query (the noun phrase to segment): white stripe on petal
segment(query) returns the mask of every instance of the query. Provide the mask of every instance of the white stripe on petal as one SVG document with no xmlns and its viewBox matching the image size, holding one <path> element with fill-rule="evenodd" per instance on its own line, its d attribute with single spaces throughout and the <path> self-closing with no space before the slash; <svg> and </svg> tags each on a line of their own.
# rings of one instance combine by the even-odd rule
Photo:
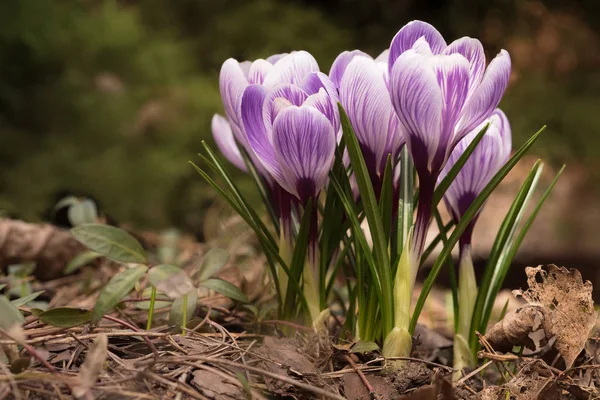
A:
<svg viewBox="0 0 600 400">
<path fill-rule="evenodd" d="M 230 122 L 234 125 L 233 132 L 237 135 L 236 139 L 242 144 L 246 143 L 245 137 L 241 131 L 241 122 L 239 114 L 239 109 L 242 95 L 248 84 L 246 75 L 241 66 L 235 59 L 230 58 L 224 62 L 220 70 L 219 83 L 220 91 L 226 114 Z"/>
<path fill-rule="evenodd" d="M 332 80 L 336 88 L 339 88 L 341 80 L 348 65 L 355 57 L 360 56 L 367 57 L 371 58 L 369 55 L 360 50 L 354 50 L 350 51 L 345 51 L 339 54 L 334 61 L 331 67 L 329 74 L 330 79 Z"/>
<path fill-rule="evenodd" d="M 258 59 L 252 63 L 251 67 L 248 74 L 248 82 L 251 84 L 262 84 L 265 78 L 269 72 L 273 69 L 273 65 L 267 61 L 262 59 Z"/>
<path fill-rule="evenodd" d="M 483 46 L 479 40 L 468 37 L 464 37 L 454 41 L 444 50 L 444 54 L 450 54 L 457 53 L 462 55 L 470 62 L 470 84 L 469 95 L 471 95 L 480 83 L 484 75 L 486 64 L 486 60 Z"/>
</svg>

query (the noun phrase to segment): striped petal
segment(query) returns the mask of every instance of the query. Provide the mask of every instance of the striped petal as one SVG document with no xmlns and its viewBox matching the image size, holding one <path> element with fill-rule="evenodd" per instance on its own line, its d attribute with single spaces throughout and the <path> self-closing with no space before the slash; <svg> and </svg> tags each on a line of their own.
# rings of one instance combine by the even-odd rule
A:
<svg viewBox="0 0 600 400">
<path fill-rule="evenodd" d="M 442 123 L 438 140 L 437 150 L 430 166 L 430 170 L 435 173 L 439 173 L 452 149 L 454 131 L 466 101 L 469 89 L 469 63 L 466 58 L 459 54 L 453 54 L 448 56 L 444 55 L 429 57 L 441 89 L 443 99 L 442 118 Z"/>
<path fill-rule="evenodd" d="M 422 21 L 415 20 L 407 24 L 396 34 L 392 40 L 389 51 L 388 66 L 389 71 L 391 71 L 396 61 L 401 54 L 410 49 L 411 49 L 417 40 L 422 37 L 426 40 L 434 54 L 440 54 L 446 47 L 446 42 L 440 33 L 431 25 Z"/>
<path fill-rule="evenodd" d="M 468 37 L 464 37 L 454 41 L 444 50 L 444 54 L 451 54 L 458 53 L 465 57 L 470 62 L 470 74 L 469 95 L 471 95 L 480 83 L 484 75 L 486 64 L 486 60 L 483 46 L 479 40 Z"/>
<path fill-rule="evenodd" d="M 264 123 L 263 112 L 263 106 L 267 96 L 267 89 L 260 85 L 251 85 L 244 91 L 241 102 L 241 116 L 249 145 L 260 163 L 271 176 L 278 181 L 282 179 L 281 171 L 276 157 L 274 151 L 272 143 Z"/>
<path fill-rule="evenodd" d="M 296 51 L 284 56 L 275 63 L 272 69 L 265 79 L 263 83 L 266 86 L 274 86 L 281 83 L 296 84 L 301 84 L 309 73 L 314 72 L 318 72 L 319 68 L 317 62 L 311 54 L 305 51 Z"/>
<path fill-rule="evenodd" d="M 326 74 L 319 72 L 309 74 L 303 83 L 302 88 L 310 95 L 318 94 L 323 88 L 327 95 L 330 105 L 325 108 L 321 108 L 321 110 L 330 120 L 336 132 L 340 130 L 340 123 L 339 112 L 337 104 L 339 101 L 338 91 L 334 83 Z"/>
<path fill-rule="evenodd" d="M 345 70 L 349 63 L 357 56 L 370 57 L 369 55 L 359 50 L 353 50 L 351 51 L 345 51 L 339 54 L 332 64 L 329 74 L 330 79 L 332 80 L 336 88 L 339 88 Z"/>
<path fill-rule="evenodd" d="M 291 105 L 299 106 L 303 104 L 308 97 L 308 94 L 297 85 L 289 84 L 281 84 L 269 89 L 263 108 L 263 116 L 268 135 L 271 137 L 273 123 L 278 113 L 281 109 L 282 102 L 276 99 L 284 99 Z"/>
<path fill-rule="evenodd" d="M 267 58 L 266 62 L 267 61 L 272 64 L 274 64 L 282 58 L 288 55 L 290 53 L 281 53 L 279 54 L 275 54 Z"/>
<path fill-rule="evenodd" d="M 229 161 L 239 169 L 247 173 L 247 168 L 241 154 L 237 144 L 235 141 L 231 127 L 227 119 L 217 114 L 215 114 L 212 119 L 211 125 L 213 137 L 220 151 L 225 157 Z"/>
<path fill-rule="evenodd" d="M 333 128 L 327 118 L 320 112 L 314 108 L 305 106 L 301 107 L 292 106 L 283 110 L 276 119 L 273 127 L 274 131 L 274 146 L 277 159 L 281 167 L 283 179 L 276 178 L 281 186 L 304 202 L 311 198 L 315 198 L 326 182 L 328 175 L 333 163 L 336 141 Z"/>
<path fill-rule="evenodd" d="M 399 126 L 398 119 L 393 109 L 382 72 L 375 61 L 366 57 L 356 57 L 347 67 L 346 71 L 341 81 L 340 92 L 340 101 L 347 112 L 360 144 L 369 168 L 376 173 L 381 173 L 381 165 L 385 163 L 388 153 L 395 157 L 403 144 L 404 138 Z"/>
<path fill-rule="evenodd" d="M 508 52 L 502 50 L 489 65 L 480 84 L 475 90 L 465 105 L 465 108 L 461 116 L 461 120 L 456 129 L 455 138 L 455 143 L 487 119 L 493 111 L 498 105 L 506 89 L 510 77 L 511 67 L 511 60 Z"/>
<path fill-rule="evenodd" d="M 262 84 L 265 78 L 269 72 L 273 69 L 273 65 L 267 61 L 262 59 L 257 59 L 259 60 L 254 61 L 251 66 L 248 73 L 248 82 L 251 84 Z"/>
<path fill-rule="evenodd" d="M 376 63 L 377 62 L 388 63 L 390 51 L 389 49 L 385 49 L 382 53 L 375 58 Z"/>
<path fill-rule="evenodd" d="M 406 132 L 406 141 L 417 168 L 422 171 L 428 169 L 434 156 L 437 151 L 442 124 L 442 112 L 444 105 L 444 97 L 438 83 L 437 77 L 431 65 L 430 57 L 419 54 L 413 50 L 408 50 L 398 57 L 390 74 L 389 91 L 392 104 L 397 115 Z"/>
<path fill-rule="evenodd" d="M 512 142 L 510 125 L 504 113 L 497 108 L 488 120 L 464 137 L 456 146 L 452 152 L 445 167 L 440 175 L 438 182 L 444 178 L 485 124 L 489 121 L 490 125 L 486 133 L 447 191 L 444 198 L 447 205 L 453 216 L 457 220 L 461 218 L 473 201 L 485 187 L 510 156 Z"/>
<path fill-rule="evenodd" d="M 225 108 L 226 115 L 232 125 L 232 129 L 238 141 L 243 144 L 247 142 L 241 130 L 241 123 L 239 113 L 240 102 L 243 93 L 248 84 L 246 74 L 239 63 L 234 59 L 230 58 L 224 62 L 220 70 L 219 83 L 221 97 Z"/>
</svg>

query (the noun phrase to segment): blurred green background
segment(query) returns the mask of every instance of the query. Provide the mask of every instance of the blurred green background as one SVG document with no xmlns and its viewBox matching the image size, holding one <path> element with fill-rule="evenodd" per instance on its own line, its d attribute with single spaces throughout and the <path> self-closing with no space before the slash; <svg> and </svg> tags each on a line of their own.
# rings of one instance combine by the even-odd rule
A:
<svg viewBox="0 0 600 400">
<path fill-rule="evenodd" d="M 218 71 L 225 58 L 252 59 L 301 48 L 313 53 L 326 73 L 338 52 L 357 47 L 377 56 L 387 46 L 398 29 L 413 18 L 432 22 L 449 41 L 465 35 L 481 38 L 490 59 L 503 47 L 513 56 L 513 79 L 502 105 L 511 120 L 517 146 L 544 124 L 550 127 L 536 151 L 552 162 L 579 162 L 592 177 L 600 176 L 600 47 L 600 1 L 596 0 L 361 0 L 1 0 L 0 5 L 0 208 L 12 216 L 39 222 L 63 193 L 91 196 L 97 200 L 102 210 L 118 221 L 152 229 L 174 226 L 192 232 L 199 232 L 205 209 L 216 197 L 187 163 L 197 159 L 201 141 L 210 138 L 210 119 L 215 112 L 223 112 L 218 90 Z"/>
</svg>

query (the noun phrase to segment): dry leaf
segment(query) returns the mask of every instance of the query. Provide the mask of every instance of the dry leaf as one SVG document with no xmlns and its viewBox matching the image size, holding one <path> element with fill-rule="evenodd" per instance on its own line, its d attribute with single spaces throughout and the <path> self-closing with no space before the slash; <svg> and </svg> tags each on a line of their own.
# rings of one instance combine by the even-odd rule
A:
<svg viewBox="0 0 600 400">
<path fill-rule="evenodd" d="M 566 367 L 570 368 L 578 355 L 583 349 L 591 331 L 596 324 L 597 316 L 592 298 L 592 286 L 589 281 L 583 282 L 581 275 L 578 270 L 572 269 L 560 268 L 554 265 L 548 265 L 544 271 L 541 266 L 526 268 L 529 288 L 527 291 L 514 291 L 514 295 L 523 297 L 529 304 L 506 315 L 506 317 L 491 328 L 485 337 L 495 349 L 507 352 L 513 346 L 518 345 L 530 348 L 553 342 L 552 346 L 563 357 Z M 534 343 L 535 334 L 543 333 L 539 344 Z"/>
<path fill-rule="evenodd" d="M 243 393 L 241 389 L 231 382 L 225 379 L 221 376 L 211 371 L 205 370 L 198 370 L 193 373 L 193 377 L 191 384 L 199 389 L 201 393 L 211 399 L 218 400 L 230 400 L 243 398 Z"/>
<path fill-rule="evenodd" d="M 95 384 L 99 375 L 103 369 L 106 361 L 108 350 L 108 339 L 105 333 L 101 333 L 88 351 L 87 355 L 78 375 L 78 383 L 72 387 L 73 395 L 77 398 L 83 398 Z"/>
</svg>

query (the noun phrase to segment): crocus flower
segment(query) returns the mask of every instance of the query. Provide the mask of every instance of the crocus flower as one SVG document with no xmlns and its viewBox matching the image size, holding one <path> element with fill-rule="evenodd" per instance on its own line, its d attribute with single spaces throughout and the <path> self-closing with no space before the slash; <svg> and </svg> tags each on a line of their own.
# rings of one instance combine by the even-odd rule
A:
<svg viewBox="0 0 600 400">
<path fill-rule="evenodd" d="M 311 315 L 314 319 L 318 314 L 321 300 L 316 297 L 318 285 L 318 251 L 318 235 L 316 202 L 320 191 L 325 184 L 334 159 L 334 155 L 340 123 L 336 105 L 337 97 L 335 87 L 326 75 L 319 72 L 312 56 L 305 52 L 296 52 L 280 59 L 266 77 L 262 85 L 249 85 L 245 90 L 241 100 L 240 115 L 247 141 L 257 160 L 279 186 L 305 206 L 309 199 L 313 198 L 313 208 L 303 210 L 311 214 L 311 230 L 309 240 L 308 259 L 304 285 Z M 283 236 L 291 238 L 291 214 L 286 218 L 282 218 L 281 225 Z"/>
<path fill-rule="evenodd" d="M 512 142 L 510 125 L 506 116 L 500 109 L 496 109 L 489 118 L 478 127 L 466 135 L 457 145 L 452 152 L 445 167 L 438 178 L 438 182 L 444 178 L 452 167 L 458 160 L 486 123 L 490 124 L 485 134 L 444 195 L 444 201 L 454 220 L 458 222 L 474 200 L 508 159 L 511 151 Z M 476 222 L 476 216 L 465 231 L 460 240 L 460 247 L 468 246 L 471 242 L 472 230 Z"/>
<path fill-rule="evenodd" d="M 404 142 L 404 133 L 387 92 L 387 63 L 379 62 L 367 56 L 354 54 L 341 72 L 341 79 L 339 85 L 339 95 L 340 101 L 346 111 L 357 136 L 376 193 L 380 192 L 387 159 L 390 155 L 394 164 Z M 337 71 L 342 70 L 341 63 L 337 63 Z M 336 61 L 343 57 L 344 52 Z"/>
<path fill-rule="evenodd" d="M 211 126 L 213 137 L 219 149 L 226 159 L 242 171 L 247 172 L 247 168 L 244 161 L 239 148 L 235 140 L 229 121 L 221 115 L 215 114 L 212 119 Z"/>
<path fill-rule="evenodd" d="M 443 179 L 458 160 L 483 127 L 485 123 L 489 122 L 488 129 L 479 143 L 444 195 L 445 203 L 455 221 L 459 221 L 475 199 L 507 160 L 510 154 L 512 142 L 510 125 L 504 113 L 497 108 L 488 120 L 468 134 L 459 142 L 450 155 L 448 162 L 440 174 L 439 181 Z M 474 226 L 477 220 L 477 216 L 471 220 L 469 225 L 461 236 L 459 242 L 458 305 L 459 314 L 454 347 L 454 367 L 457 372 L 456 377 L 460 377 L 460 371 L 466 367 L 473 367 L 475 363 L 467 343 L 469 337 L 472 315 L 477 295 L 477 286 L 471 254 L 471 239 Z"/>
<path fill-rule="evenodd" d="M 415 253 L 419 256 L 422 252 L 427 229 L 431 215 L 431 201 L 435 183 L 453 148 L 463 137 L 487 119 L 499 103 L 508 83 L 511 67 L 510 56 L 503 49 L 487 68 L 483 47 L 478 40 L 467 37 L 461 38 L 447 45 L 441 34 L 432 25 L 419 21 L 413 21 L 402 28 L 392 40 L 388 61 L 390 98 L 401 123 L 405 127 L 407 144 L 419 176 L 420 188 L 419 206 L 413 244 Z"/>
</svg>

